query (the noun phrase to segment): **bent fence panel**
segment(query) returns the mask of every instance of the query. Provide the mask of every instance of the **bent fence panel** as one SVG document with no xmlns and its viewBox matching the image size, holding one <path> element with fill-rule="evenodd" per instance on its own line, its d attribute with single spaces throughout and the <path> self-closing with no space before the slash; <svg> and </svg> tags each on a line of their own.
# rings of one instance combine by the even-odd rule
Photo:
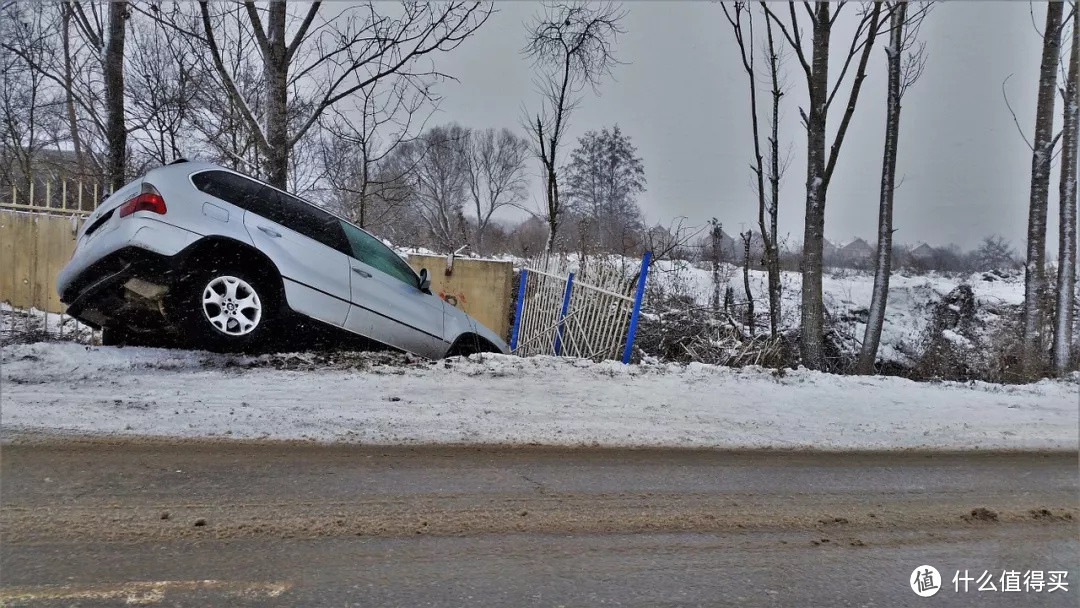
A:
<svg viewBox="0 0 1080 608">
<path fill-rule="evenodd" d="M 526 265 L 521 275 L 513 334 L 515 338 L 511 347 L 514 353 L 522 356 L 541 355 L 559 355 L 597 360 L 618 359 L 628 362 L 632 347 L 635 322 L 641 303 L 643 281 L 638 280 L 647 270 L 649 258 L 648 252 L 639 271 L 632 277 L 627 277 L 625 268 L 602 259 L 576 265 L 576 272 L 569 272 L 570 265 L 566 259 L 547 257 Z"/>
</svg>

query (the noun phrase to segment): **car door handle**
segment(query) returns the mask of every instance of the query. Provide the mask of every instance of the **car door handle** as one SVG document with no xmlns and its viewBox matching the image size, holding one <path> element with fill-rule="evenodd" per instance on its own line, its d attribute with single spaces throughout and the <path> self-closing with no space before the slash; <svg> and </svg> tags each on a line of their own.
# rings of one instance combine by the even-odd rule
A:
<svg viewBox="0 0 1080 608">
<path fill-rule="evenodd" d="M 352 270 L 355 273 L 365 278 L 371 278 L 372 274 L 365 271 L 359 268 L 353 267 Z"/>
<path fill-rule="evenodd" d="M 279 238 L 282 236 L 281 233 L 271 228 L 263 226 L 258 226 L 258 229 L 268 235 L 274 238 Z"/>
</svg>

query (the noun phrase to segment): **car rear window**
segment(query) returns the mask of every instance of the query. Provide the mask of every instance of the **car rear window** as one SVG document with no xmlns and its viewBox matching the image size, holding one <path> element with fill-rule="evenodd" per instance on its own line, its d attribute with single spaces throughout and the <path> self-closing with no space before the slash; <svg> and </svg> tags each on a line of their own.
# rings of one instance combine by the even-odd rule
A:
<svg viewBox="0 0 1080 608">
<path fill-rule="evenodd" d="M 236 174 L 224 171 L 207 171 L 192 175 L 192 181 L 196 188 L 203 192 L 247 210 L 251 210 L 258 213 L 257 196 L 264 186 L 255 181 Z"/>
</svg>

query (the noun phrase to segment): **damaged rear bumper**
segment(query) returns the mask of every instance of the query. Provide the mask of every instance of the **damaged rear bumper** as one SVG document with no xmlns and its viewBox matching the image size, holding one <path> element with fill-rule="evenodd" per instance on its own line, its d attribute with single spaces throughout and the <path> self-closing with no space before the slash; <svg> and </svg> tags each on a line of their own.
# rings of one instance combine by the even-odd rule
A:
<svg viewBox="0 0 1080 608">
<path fill-rule="evenodd" d="M 165 319 L 164 299 L 177 270 L 172 258 L 136 247 L 125 247 L 110 254 L 88 267 L 66 285 L 60 294 L 61 302 L 67 305 L 67 314 L 95 328 L 100 328 L 122 320 L 125 325 L 132 324 L 150 329 L 160 326 Z"/>
</svg>

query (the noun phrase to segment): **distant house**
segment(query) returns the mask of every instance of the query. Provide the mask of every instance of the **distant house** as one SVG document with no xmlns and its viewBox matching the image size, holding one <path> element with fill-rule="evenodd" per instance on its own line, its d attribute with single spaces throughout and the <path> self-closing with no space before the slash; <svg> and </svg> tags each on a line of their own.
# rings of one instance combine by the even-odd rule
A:
<svg viewBox="0 0 1080 608">
<path fill-rule="evenodd" d="M 872 259 L 875 253 L 875 248 L 862 238 L 857 237 L 849 243 L 839 248 L 837 256 L 842 264 L 862 264 Z"/>
<path fill-rule="evenodd" d="M 823 239 L 823 257 L 828 260 L 832 258 L 838 254 L 839 248 L 827 239 Z"/>
<path fill-rule="evenodd" d="M 913 260 L 924 261 L 928 261 L 933 259 L 938 255 L 938 251 L 936 248 L 932 247 L 925 243 L 923 243 L 910 251 L 910 256 Z"/>
</svg>

